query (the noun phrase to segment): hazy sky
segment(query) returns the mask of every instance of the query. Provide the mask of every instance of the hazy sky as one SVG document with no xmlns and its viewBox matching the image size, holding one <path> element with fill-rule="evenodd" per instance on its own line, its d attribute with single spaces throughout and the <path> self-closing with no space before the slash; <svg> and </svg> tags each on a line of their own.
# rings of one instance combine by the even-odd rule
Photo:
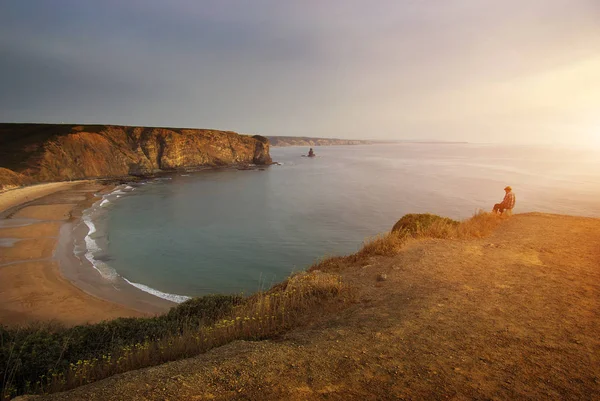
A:
<svg viewBox="0 0 600 401">
<path fill-rule="evenodd" d="M 267 135 L 292 135 L 384 139 L 427 139 L 502 142 L 600 143 L 600 0 L 395 0 L 391 1 L 315 0 L 219 0 L 211 1 L 189 0 L 1 0 L 0 5 L 0 122 L 64 122 L 212 128 Z"/>
</svg>

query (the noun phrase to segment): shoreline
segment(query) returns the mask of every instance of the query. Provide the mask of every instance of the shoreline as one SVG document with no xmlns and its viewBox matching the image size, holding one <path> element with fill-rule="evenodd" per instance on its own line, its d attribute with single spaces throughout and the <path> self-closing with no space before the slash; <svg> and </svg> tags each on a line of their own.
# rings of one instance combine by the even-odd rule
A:
<svg viewBox="0 0 600 401">
<path fill-rule="evenodd" d="M 23 208 L 27 203 L 32 202 L 43 197 L 79 184 L 88 181 L 86 180 L 76 180 L 78 181 L 44 183 L 21 187 L 8 189 L 0 191 L 0 219 L 4 219 L 11 214 L 18 208 Z"/>
<path fill-rule="evenodd" d="M 86 237 L 90 234 L 89 229 L 83 218 L 84 213 L 102 200 L 95 197 L 83 203 L 74 208 L 71 220 L 63 225 L 55 253 L 55 257 L 59 259 L 61 274 L 77 287 L 95 297 L 109 301 L 131 308 L 140 312 L 154 315 L 166 312 L 178 304 L 139 289 L 117 273 L 110 279 L 106 278 L 103 274 L 88 258 L 88 250 L 80 255 L 74 252 L 76 243 L 84 243 Z M 120 185 L 105 185 L 103 189 L 97 193 L 101 196 L 114 192 Z"/>
<path fill-rule="evenodd" d="M 75 251 L 75 243 L 85 243 L 87 236 L 91 233 L 89 227 L 82 217 L 85 212 L 95 207 L 103 199 L 95 197 L 89 201 L 78 205 L 73 211 L 72 221 L 62 226 L 56 250 L 56 256 L 60 263 L 61 273 L 76 286 L 93 296 L 123 305 L 138 311 L 154 315 L 167 312 L 170 308 L 178 304 L 140 289 L 116 272 L 112 274 L 110 278 L 104 277 L 104 273 L 88 259 L 89 249 L 79 255 Z M 102 191 L 98 191 L 101 197 L 115 191 L 120 185 L 105 185 Z"/>
<path fill-rule="evenodd" d="M 154 296 L 140 290 L 124 281 L 109 282 L 102 277 L 85 258 L 79 258 L 74 252 L 74 242 L 77 235 L 87 235 L 81 224 L 83 212 L 98 201 L 96 194 L 112 190 L 116 186 L 91 180 L 43 184 L 0 192 L 0 324 L 19 325 L 37 321 L 56 321 L 68 325 L 90 323 L 122 317 L 153 316 L 167 311 L 176 304 Z"/>
</svg>

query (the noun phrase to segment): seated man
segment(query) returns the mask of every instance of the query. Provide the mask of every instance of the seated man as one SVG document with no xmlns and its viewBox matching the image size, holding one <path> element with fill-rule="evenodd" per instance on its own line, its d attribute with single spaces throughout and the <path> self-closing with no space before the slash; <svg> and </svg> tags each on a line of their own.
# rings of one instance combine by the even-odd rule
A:
<svg viewBox="0 0 600 401">
<path fill-rule="evenodd" d="M 314 152 L 312 148 L 310 148 L 308 155 L 310 157 L 314 156 Z"/>
<path fill-rule="evenodd" d="M 508 215 L 512 214 L 512 209 L 514 208 L 516 200 L 515 195 L 512 191 L 512 187 L 508 186 L 504 188 L 506 194 L 502 202 L 494 205 L 493 210 L 494 213 L 498 213 L 503 214 L 506 209 Z"/>
</svg>

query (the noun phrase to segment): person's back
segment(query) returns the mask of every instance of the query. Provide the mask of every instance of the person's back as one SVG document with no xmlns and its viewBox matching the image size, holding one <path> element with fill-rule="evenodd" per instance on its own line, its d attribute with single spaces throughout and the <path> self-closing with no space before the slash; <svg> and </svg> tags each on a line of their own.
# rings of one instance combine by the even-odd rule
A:
<svg viewBox="0 0 600 401">
<path fill-rule="evenodd" d="M 506 194 L 502 203 L 505 209 L 507 209 L 511 210 L 515 207 L 516 199 L 515 194 L 511 191 L 507 193 Z"/>
<path fill-rule="evenodd" d="M 504 188 L 506 193 L 504 198 L 502 202 L 494 205 L 493 212 L 497 212 L 504 215 L 505 211 L 507 215 L 511 215 L 516 202 L 516 197 L 512 190 L 510 186 Z"/>
</svg>

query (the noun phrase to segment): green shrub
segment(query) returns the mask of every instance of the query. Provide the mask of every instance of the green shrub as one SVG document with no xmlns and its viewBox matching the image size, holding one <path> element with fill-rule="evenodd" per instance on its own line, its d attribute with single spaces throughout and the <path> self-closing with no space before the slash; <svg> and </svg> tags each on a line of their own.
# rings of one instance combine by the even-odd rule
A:
<svg viewBox="0 0 600 401">
<path fill-rule="evenodd" d="M 155 341 L 169 336 L 178 335 L 189 329 L 196 329 L 204 325 L 210 325 L 222 318 L 231 311 L 233 307 L 242 302 L 242 297 L 227 295 L 211 295 L 189 300 L 173 308 L 166 314 L 150 318 L 120 318 L 95 324 L 80 325 L 69 328 L 54 324 L 38 324 L 20 328 L 10 328 L 0 325 L 0 372 L 1 388 L 6 396 L 23 393 L 36 386 L 50 372 L 63 372 L 68 368 L 70 363 L 102 357 L 124 347 L 148 341 Z"/>
<path fill-rule="evenodd" d="M 427 213 L 425 214 L 405 214 L 393 227 L 391 232 L 403 231 L 409 234 L 414 235 L 421 233 L 427 230 L 435 224 L 443 226 L 457 226 L 461 223 L 452 219 L 432 214 Z"/>
</svg>

